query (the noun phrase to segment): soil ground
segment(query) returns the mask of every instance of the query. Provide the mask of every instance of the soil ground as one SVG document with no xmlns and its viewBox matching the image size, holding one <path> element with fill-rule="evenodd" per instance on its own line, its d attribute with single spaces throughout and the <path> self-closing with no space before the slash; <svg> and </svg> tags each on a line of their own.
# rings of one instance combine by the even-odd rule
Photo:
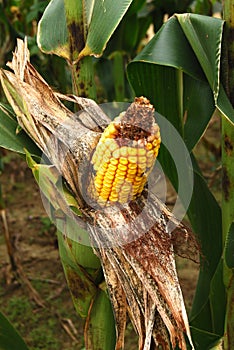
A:
<svg viewBox="0 0 234 350">
<path fill-rule="evenodd" d="M 29 169 L 22 158 L 10 152 L 5 152 L 3 159 L 5 165 L 3 173 L 0 179 L 6 211 L 7 220 L 9 231 L 17 251 L 17 256 L 25 274 L 46 306 L 41 308 L 33 299 L 33 294 L 25 285 L 14 278 L 3 235 L 4 226 L 1 221 L 0 248 L 0 309 L 12 322 L 23 337 L 31 350 L 37 350 L 41 349 L 48 350 L 83 350 L 83 332 L 84 322 L 75 312 L 59 258 L 55 228 L 50 222 L 45 213 L 38 188 Z M 218 176 L 210 175 L 218 172 L 218 158 L 215 154 L 215 149 L 218 153 L 218 142 L 219 123 L 215 118 L 211 130 L 207 134 L 206 140 L 201 142 L 196 151 L 201 165 L 209 180 L 216 189 L 217 198 L 220 196 Z M 187 308 L 191 307 L 197 279 L 199 266 L 186 259 L 178 259 L 178 266 L 179 276 Z M 137 349 L 137 341 L 130 324 L 127 329 L 126 349 L 133 350 Z M 213 149 L 210 145 L 216 145 Z"/>
</svg>

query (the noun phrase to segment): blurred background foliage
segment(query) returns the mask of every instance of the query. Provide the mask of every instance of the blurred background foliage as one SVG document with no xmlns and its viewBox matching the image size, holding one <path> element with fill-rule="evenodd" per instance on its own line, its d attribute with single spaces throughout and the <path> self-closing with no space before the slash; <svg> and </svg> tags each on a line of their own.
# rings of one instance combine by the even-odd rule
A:
<svg viewBox="0 0 234 350">
<path fill-rule="evenodd" d="M 136 56 L 142 49 L 167 18 L 175 13 L 191 12 L 208 15 L 221 11 L 221 2 L 212 0 L 198 0 L 194 1 L 188 0 L 179 1 L 173 0 L 134 0 L 127 12 L 108 43 L 103 55 L 101 58 L 94 58 L 96 73 L 96 81 L 98 89 L 98 102 L 105 102 L 115 100 L 120 101 L 131 100 L 133 95 L 125 74 L 125 68 L 128 62 Z M 48 55 L 41 52 L 37 45 L 36 39 L 38 23 L 49 1 L 47 0 L 0 0 L 0 66 L 4 67 L 7 61 L 11 59 L 13 50 L 16 44 L 16 38 L 23 38 L 27 36 L 32 63 L 39 72 L 54 89 L 63 93 L 71 93 L 72 89 L 71 76 L 70 71 L 65 60 L 55 55 Z M 0 89 L 0 100 L 4 100 L 4 94 Z"/>
</svg>

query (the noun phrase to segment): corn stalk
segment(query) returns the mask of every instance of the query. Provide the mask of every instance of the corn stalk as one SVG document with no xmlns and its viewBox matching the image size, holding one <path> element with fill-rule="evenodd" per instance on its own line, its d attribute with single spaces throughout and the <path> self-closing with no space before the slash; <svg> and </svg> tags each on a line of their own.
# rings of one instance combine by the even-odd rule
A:
<svg viewBox="0 0 234 350">
<path fill-rule="evenodd" d="M 234 128 L 230 121 L 223 117 L 222 120 L 222 158 L 223 176 L 222 180 L 223 192 L 222 209 L 223 231 L 223 240 L 225 245 L 224 264 L 224 282 L 227 294 L 227 306 L 225 323 L 224 344 L 224 349 L 232 349 L 234 346 L 234 275 L 233 271 L 234 266 L 233 251 L 234 227 L 234 151 Z M 226 35 L 225 39 L 226 57 L 226 65 L 224 66 L 225 74 L 225 85 L 226 91 L 232 105 L 234 106 L 234 36 L 234 4 L 233 0 L 226 0 L 223 2 L 224 6 L 224 18 L 226 22 Z"/>
</svg>

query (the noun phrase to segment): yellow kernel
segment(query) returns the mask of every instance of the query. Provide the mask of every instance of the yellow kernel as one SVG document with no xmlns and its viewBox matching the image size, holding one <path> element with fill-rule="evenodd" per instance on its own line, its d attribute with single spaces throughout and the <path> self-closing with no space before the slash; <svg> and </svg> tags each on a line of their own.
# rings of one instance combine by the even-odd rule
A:
<svg viewBox="0 0 234 350">
<path fill-rule="evenodd" d="M 137 148 L 131 147 L 130 148 L 129 146 L 128 151 L 129 156 L 136 156 L 137 154 Z"/>
<path fill-rule="evenodd" d="M 107 153 L 106 153 L 103 155 L 102 162 L 105 163 L 109 164 L 110 156 L 110 152 L 109 154 Z"/>
<path fill-rule="evenodd" d="M 137 163 L 137 157 L 135 156 L 129 156 L 128 158 L 129 162 L 133 163 Z"/>
<path fill-rule="evenodd" d="M 101 190 L 103 186 L 102 184 L 98 183 L 95 182 L 95 187 L 96 191 L 101 191 Z"/>
<path fill-rule="evenodd" d="M 145 146 L 147 150 L 152 150 L 153 146 L 152 143 L 147 143 L 146 146 Z"/>
<path fill-rule="evenodd" d="M 128 159 L 123 157 L 120 157 L 119 159 L 119 163 L 124 164 L 122 165 L 127 165 L 128 163 Z"/>
<path fill-rule="evenodd" d="M 95 152 L 95 157 L 93 157 L 91 161 L 93 164 L 101 161 L 102 157 L 102 154 L 100 154 L 97 152 Z"/>
<path fill-rule="evenodd" d="M 105 181 L 107 179 L 112 181 L 114 179 L 115 175 L 116 174 L 110 171 L 109 172 L 109 168 L 105 175 Z"/>
<path fill-rule="evenodd" d="M 146 157 L 145 156 L 142 156 L 138 157 L 138 163 L 141 164 L 145 164 L 146 162 Z"/>
<path fill-rule="evenodd" d="M 104 182 L 103 181 L 103 177 L 101 177 L 98 175 L 96 175 L 95 178 L 95 182 L 100 183 Z"/>
<path fill-rule="evenodd" d="M 120 171 L 126 172 L 127 168 L 127 166 L 125 165 L 120 164 L 119 163 L 117 172 Z"/>
<path fill-rule="evenodd" d="M 121 180 L 121 179 L 125 179 L 126 175 L 126 173 L 120 173 L 116 174 L 116 179 Z"/>
<path fill-rule="evenodd" d="M 135 163 L 129 163 L 128 166 L 128 168 L 132 170 L 136 170 L 137 168 L 137 164 Z"/>
<path fill-rule="evenodd" d="M 127 174 L 126 181 L 133 183 L 135 178 L 135 175 L 130 175 L 132 174 L 128 175 Z"/>
<path fill-rule="evenodd" d="M 110 190 L 112 187 L 112 183 L 113 182 L 109 183 L 105 181 L 103 183 L 103 188 L 107 190 Z"/>
<path fill-rule="evenodd" d="M 154 152 L 155 151 L 151 150 L 147 152 L 147 158 L 154 157 Z"/>
<path fill-rule="evenodd" d="M 145 156 L 146 152 L 147 151 L 143 148 L 138 148 L 138 155 L 141 156 Z"/>
<path fill-rule="evenodd" d="M 135 180 L 135 176 L 133 175 L 127 175 L 125 180 L 129 183 L 133 184 Z"/>
<path fill-rule="evenodd" d="M 110 164 L 113 165 L 117 165 L 118 164 L 118 160 L 114 158 L 111 158 L 110 160 Z"/>
<path fill-rule="evenodd" d="M 109 170 L 112 171 L 116 171 L 117 167 L 116 165 L 110 163 L 108 166 L 108 172 Z"/>
<path fill-rule="evenodd" d="M 121 189 L 120 193 L 121 195 L 126 194 L 127 196 L 130 192 L 131 193 L 132 188 L 131 184 L 130 186 L 125 187 Z"/>
<path fill-rule="evenodd" d="M 124 146 L 120 148 L 120 154 L 121 156 L 125 156 L 125 158 L 128 154 L 128 147 L 126 146 Z"/>
<path fill-rule="evenodd" d="M 118 201 L 118 197 L 114 197 L 110 196 L 109 199 L 109 200 L 113 202 L 117 202 Z"/>
<path fill-rule="evenodd" d="M 119 158 L 120 156 L 120 149 L 119 148 L 115 150 L 112 154 L 113 157 L 115 158 Z"/>
<path fill-rule="evenodd" d="M 130 168 L 130 166 L 128 166 L 128 172 L 126 173 L 134 175 L 135 173 L 136 175 L 137 170 L 136 166 L 134 169 Z"/>
<path fill-rule="evenodd" d="M 110 133 L 114 133 L 114 134 L 118 132 L 118 130 L 117 130 L 115 125 L 116 124 L 112 123 L 107 127 L 109 128 L 107 128 Z"/>
<path fill-rule="evenodd" d="M 159 145 L 159 140 L 157 139 L 155 139 L 152 143 L 154 147 Z"/>
<path fill-rule="evenodd" d="M 123 173 L 126 173 L 127 169 L 127 166 L 126 166 L 119 164 L 117 169 L 116 174 L 121 173 L 119 174 Z"/>
<path fill-rule="evenodd" d="M 110 185 L 110 189 L 112 186 L 113 181 L 108 179 L 105 179 L 103 183 L 104 188 L 105 187 Z"/>
<path fill-rule="evenodd" d="M 112 152 L 119 148 L 119 147 L 115 140 L 111 139 L 109 139 L 113 142 L 109 143 L 109 150 Z"/>
<path fill-rule="evenodd" d="M 159 149 L 160 148 L 155 148 L 154 153 L 155 157 L 157 157 Z"/>
<path fill-rule="evenodd" d="M 106 196 L 100 195 L 100 198 L 103 200 L 107 201 L 109 196 L 110 195 Z"/>
<path fill-rule="evenodd" d="M 102 189 L 102 190 L 99 195 L 103 198 L 108 198 L 110 194 L 110 191 L 106 191 Z"/>
<path fill-rule="evenodd" d="M 115 178 L 115 180 L 113 182 L 113 187 L 115 187 L 117 189 L 122 186 L 123 182 L 124 184 L 125 177 L 121 178 Z"/>
<path fill-rule="evenodd" d="M 143 177 L 141 176 L 136 176 L 135 178 L 135 182 L 141 182 Z"/>
</svg>

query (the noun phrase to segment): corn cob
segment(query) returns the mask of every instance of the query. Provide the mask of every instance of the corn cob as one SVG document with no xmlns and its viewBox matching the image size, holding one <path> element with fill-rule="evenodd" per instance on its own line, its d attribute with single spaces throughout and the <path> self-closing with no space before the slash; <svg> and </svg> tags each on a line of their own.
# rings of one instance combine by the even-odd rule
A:
<svg viewBox="0 0 234 350">
<path fill-rule="evenodd" d="M 119 203 L 123 204 L 134 199 L 141 194 L 143 190 L 158 154 L 161 140 L 159 128 L 154 119 L 154 108 L 145 97 L 135 98 L 135 102 L 130 105 L 126 112 L 123 112 L 110 123 L 104 131 L 99 141 L 91 159 L 91 163 L 93 167 L 93 176 L 94 180 L 92 185 L 89 189 L 91 197 L 101 206 L 105 206 L 109 204 Z"/>
</svg>

